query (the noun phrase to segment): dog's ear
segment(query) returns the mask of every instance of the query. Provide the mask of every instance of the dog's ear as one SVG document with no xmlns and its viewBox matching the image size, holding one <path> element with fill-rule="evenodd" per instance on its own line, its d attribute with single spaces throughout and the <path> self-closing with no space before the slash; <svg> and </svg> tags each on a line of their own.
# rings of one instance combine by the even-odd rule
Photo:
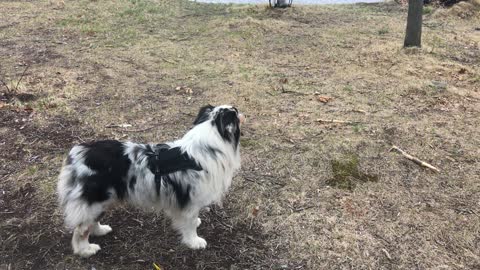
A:
<svg viewBox="0 0 480 270">
<path fill-rule="evenodd" d="M 215 107 L 209 104 L 208 105 L 201 107 L 197 116 L 197 117 L 193 123 L 195 125 L 197 125 L 204 122 L 208 120 L 211 112 L 212 112 Z"/>
</svg>

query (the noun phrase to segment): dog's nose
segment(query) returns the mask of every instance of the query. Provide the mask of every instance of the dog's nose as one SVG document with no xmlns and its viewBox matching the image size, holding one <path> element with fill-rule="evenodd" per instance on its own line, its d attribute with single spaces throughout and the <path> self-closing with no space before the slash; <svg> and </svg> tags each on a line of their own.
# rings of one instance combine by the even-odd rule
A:
<svg viewBox="0 0 480 270">
<path fill-rule="evenodd" d="M 246 118 L 244 114 L 240 113 L 239 115 L 238 113 L 238 117 L 239 119 L 241 124 L 245 123 L 246 122 Z"/>
</svg>

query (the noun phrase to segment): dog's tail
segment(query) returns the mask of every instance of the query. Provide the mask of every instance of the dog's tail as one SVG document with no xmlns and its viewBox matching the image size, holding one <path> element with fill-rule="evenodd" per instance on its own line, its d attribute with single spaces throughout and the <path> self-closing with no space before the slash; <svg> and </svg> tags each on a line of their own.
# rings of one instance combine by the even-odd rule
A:
<svg viewBox="0 0 480 270">
<path fill-rule="evenodd" d="M 62 167 L 59 177 L 57 185 L 57 189 L 58 201 L 60 208 L 64 216 L 65 223 L 66 227 L 72 229 L 81 224 L 85 217 L 78 213 L 85 213 L 88 206 L 81 197 L 82 191 L 82 186 L 78 183 L 77 178 L 77 173 L 74 166 L 71 164 L 70 155 L 65 160 Z"/>
<path fill-rule="evenodd" d="M 71 194 L 72 191 L 74 186 L 74 182 L 76 181 L 75 177 L 74 172 L 70 166 L 66 164 L 66 160 L 65 160 L 63 165 L 58 179 L 57 188 L 57 192 L 59 205 L 63 208 L 67 202 L 67 198 L 69 194 Z"/>
</svg>

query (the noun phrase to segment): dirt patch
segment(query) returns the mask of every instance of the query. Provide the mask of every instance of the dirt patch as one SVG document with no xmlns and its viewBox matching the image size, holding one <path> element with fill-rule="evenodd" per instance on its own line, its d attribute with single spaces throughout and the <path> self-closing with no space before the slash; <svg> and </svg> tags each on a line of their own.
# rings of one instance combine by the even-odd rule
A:
<svg viewBox="0 0 480 270">
<path fill-rule="evenodd" d="M 180 244 L 178 237 L 170 227 L 169 222 L 154 214 L 143 213 L 136 209 L 124 208 L 115 210 L 104 217 L 101 221 L 112 226 L 115 232 L 104 237 L 92 237 L 91 242 L 98 244 L 103 248 L 97 255 L 87 260 L 72 255 L 70 244 L 71 234 L 64 231 L 57 218 L 51 218 L 55 213 L 49 210 L 31 206 L 31 202 L 37 198 L 30 192 L 25 195 L 26 189 L 21 189 L 5 199 L 22 206 L 22 213 L 18 212 L 18 207 L 7 207 L 9 214 L 3 214 L 6 220 L 0 224 L 2 228 L 2 257 L 3 267 L 10 265 L 11 269 L 27 269 L 34 267 L 56 269 L 85 269 L 85 267 L 94 267 L 98 269 L 111 269 L 111 265 L 116 265 L 115 269 L 138 269 L 153 268 L 152 264 L 155 263 L 165 269 L 264 269 L 269 267 L 265 264 L 272 255 L 264 244 L 267 236 L 263 234 L 257 224 L 241 223 L 233 223 L 226 215 L 227 211 L 221 210 L 214 210 L 201 214 L 202 224 L 198 234 L 207 239 L 209 249 L 202 251 L 192 251 Z"/>
<path fill-rule="evenodd" d="M 3 136 L 0 147 L 0 156 L 4 161 L 3 166 L 4 170 L 3 174 L 8 174 L 23 169 L 17 162 L 33 163 L 43 160 L 49 156 L 59 154 L 69 147 L 93 135 L 91 132 L 87 132 L 79 127 L 79 121 L 65 118 L 61 116 L 53 116 L 46 119 L 34 112 L 32 108 L 28 106 L 8 106 L 8 108 L 1 109 L 0 122 L 0 129 Z M 38 125 L 38 121 L 47 121 L 45 125 Z"/>
</svg>

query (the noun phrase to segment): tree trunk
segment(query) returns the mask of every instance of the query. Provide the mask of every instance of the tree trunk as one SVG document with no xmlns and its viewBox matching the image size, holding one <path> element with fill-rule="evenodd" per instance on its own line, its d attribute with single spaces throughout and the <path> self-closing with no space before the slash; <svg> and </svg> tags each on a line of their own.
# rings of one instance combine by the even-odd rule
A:
<svg viewBox="0 0 480 270">
<path fill-rule="evenodd" d="M 421 47 L 421 38 L 422 26 L 423 4 L 423 0 L 409 0 L 408 14 L 407 23 L 406 34 L 405 38 L 404 47 L 409 47 L 414 46 Z"/>
</svg>

